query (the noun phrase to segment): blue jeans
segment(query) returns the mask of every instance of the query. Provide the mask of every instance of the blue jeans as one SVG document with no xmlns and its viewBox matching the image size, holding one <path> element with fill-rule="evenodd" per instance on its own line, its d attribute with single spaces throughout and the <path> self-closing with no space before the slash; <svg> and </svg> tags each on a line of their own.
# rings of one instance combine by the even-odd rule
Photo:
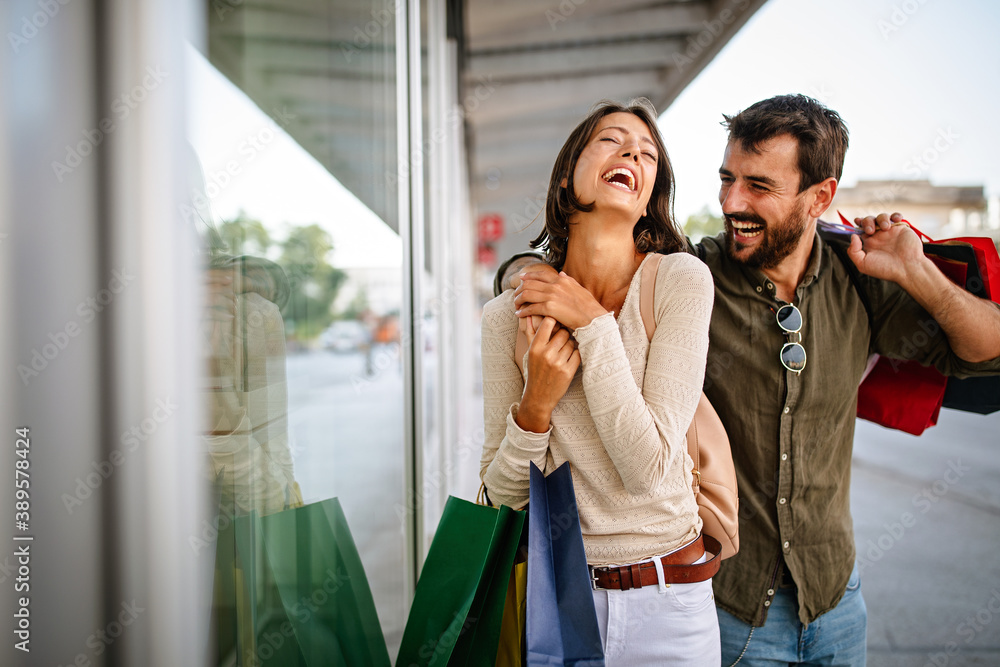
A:
<svg viewBox="0 0 1000 667">
<path fill-rule="evenodd" d="M 798 619 L 798 606 L 795 587 L 777 588 L 764 626 L 751 629 L 747 624 L 720 608 L 718 612 L 722 653 L 722 667 L 729 667 L 738 661 L 739 666 L 768 667 L 794 665 L 812 665 L 864 667 L 866 658 L 866 636 L 867 612 L 860 588 L 860 575 L 855 564 L 843 597 L 837 606 L 806 626 Z"/>
</svg>

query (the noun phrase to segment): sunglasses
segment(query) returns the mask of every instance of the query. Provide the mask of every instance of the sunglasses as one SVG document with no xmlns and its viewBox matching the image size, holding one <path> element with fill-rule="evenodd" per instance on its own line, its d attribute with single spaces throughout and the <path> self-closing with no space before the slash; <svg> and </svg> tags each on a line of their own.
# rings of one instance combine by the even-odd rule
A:
<svg viewBox="0 0 1000 667">
<path fill-rule="evenodd" d="M 785 368 L 797 374 L 803 370 L 806 364 L 806 353 L 804 347 L 800 344 L 801 336 L 800 332 L 802 325 L 802 318 L 801 313 L 793 304 L 786 304 L 778 309 L 776 313 L 776 321 L 785 334 L 786 341 L 779 354 L 780 361 Z"/>
</svg>

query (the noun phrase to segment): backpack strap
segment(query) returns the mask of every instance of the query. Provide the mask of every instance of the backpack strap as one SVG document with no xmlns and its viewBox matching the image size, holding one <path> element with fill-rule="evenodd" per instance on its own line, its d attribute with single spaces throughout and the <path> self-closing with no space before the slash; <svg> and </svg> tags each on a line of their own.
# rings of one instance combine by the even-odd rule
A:
<svg viewBox="0 0 1000 667">
<path fill-rule="evenodd" d="M 647 339 L 651 342 L 656 326 L 653 310 L 655 293 L 656 278 L 663 255 L 659 253 L 653 253 L 652 257 L 648 258 L 643 266 L 640 285 L 640 315 L 645 328 Z"/>
</svg>

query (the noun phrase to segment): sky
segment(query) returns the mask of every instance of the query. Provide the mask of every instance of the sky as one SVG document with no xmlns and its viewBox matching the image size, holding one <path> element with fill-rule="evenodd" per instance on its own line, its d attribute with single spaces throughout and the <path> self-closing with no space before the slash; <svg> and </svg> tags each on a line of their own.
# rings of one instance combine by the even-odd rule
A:
<svg viewBox="0 0 1000 667">
<path fill-rule="evenodd" d="M 1000 1 L 984 0 L 769 0 L 661 116 L 660 122 L 677 179 L 676 211 L 681 222 L 706 205 L 718 215 L 718 171 L 726 141 L 721 113 L 732 113 L 773 95 L 800 91 L 838 111 L 850 127 L 851 139 L 841 185 L 850 187 L 860 179 L 923 178 L 937 185 L 985 185 L 988 197 L 1000 195 L 1000 132 L 996 129 L 1000 108 Z M 234 217 L 242 208 L 275 230 L 288 221 L 300 224 L 318 223 L 332 233 L 335 249 L 331 261 L 337 266 L 401 266 L 399 237 L 289 137 L 280 127 L 191 48 L 188 52 L 191 78 L 190 141 L 203 166 L 215 220 Z"/>
<path fill-rule="evenodd" d="M 928 178 L 936 185 L 985 185 L 989 197 L 1000 195 L 1000 130 L 996 129 L 1000 111 L 1000 2 L 988 0 L 769 0 L 661 117 L 660 123 L 677 177 L 676 213 L 681 221 L 707 204 L 718 214 L 718 171 L 726 141 L 725 129 L 719 125 L 723 113 L 731 114 L 776 94 L 799 93 L 809 94 L 841 114 L 851 133 L 841 186 L 852 186 L 860 179 Z"/>
</svg>

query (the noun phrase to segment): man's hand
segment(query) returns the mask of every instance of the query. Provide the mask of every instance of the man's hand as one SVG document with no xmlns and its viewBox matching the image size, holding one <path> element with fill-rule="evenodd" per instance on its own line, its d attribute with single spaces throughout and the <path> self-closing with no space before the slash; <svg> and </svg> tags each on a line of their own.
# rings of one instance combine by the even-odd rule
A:
<svg viewBox="0 0 1000 667">
<path fill-rule="evenodd" d="M 569 330 L 573 331 L 588 324 L 595 318 L 608 313 L 588 290 L 580 285 L 577 281 L 563 272 L 556 273 L 554 269 L 547 265 L 530 267 L 520 274 L 521 282 L 515 291 L 515 304 L 518 317 L 540 316 L 553 318 Z"/>
<path fill-rule="evenodd" d="M 520 284 L 520 273 L 530 266 L 539 265 L 548 266 L 541 255 L 533 253 L 519 253 L 514 256 L 499 268 L 494 281 L 494 296 L 499 296 L 499 294 L 508 289 L 515 288 Z"/>
<path fill-rule="evenodd" d="M 915 232 L 902 222 L 902 217 L 898 212 L 889 216 L 883 213 L 875 217 L 858 218 L 854 221 L 864 229 L 863 239 L 852 239 L 847 253 L 861 272 L 873 277 L 896 282 L 930 314 L 946 334 L 952 351 L 960 358 L 972 363 L 982 362 L 1000 357 L 1000 309 L 988 300 L 977 298 L 952 282 L 923 254 L 923 246 Z"/>
<path fill-rule="evenodd" d="M 898 212 L 891 215 L 882 213 L 874 217 L 856 218 L 854 223 L 863 228 L 865 234 L 853 238 L 847 251 L 848 255 L 861 272 L 872 277 L 896 282 L 905 288 L 911 281 L 911 274 L 915 271 L 926 271 L 932 263 L 924 256 L 922 243 L 916 234 L 902 219 L 902 215 Z"/>
<path fill-rule="evenodd" d="M 566 392 L 581 363 L 580 354 L 575 341 L 566 329 L 560 327 L 552 317 L 544 318 L 536 331 L 531 316 L 520 320 L 519 326 L 525 327 L 529 343 L 527 381 L 515 420 L 519 427 L 527 431 L 542 433 L 548 430 L 552 411 Z"/>
</svg>

